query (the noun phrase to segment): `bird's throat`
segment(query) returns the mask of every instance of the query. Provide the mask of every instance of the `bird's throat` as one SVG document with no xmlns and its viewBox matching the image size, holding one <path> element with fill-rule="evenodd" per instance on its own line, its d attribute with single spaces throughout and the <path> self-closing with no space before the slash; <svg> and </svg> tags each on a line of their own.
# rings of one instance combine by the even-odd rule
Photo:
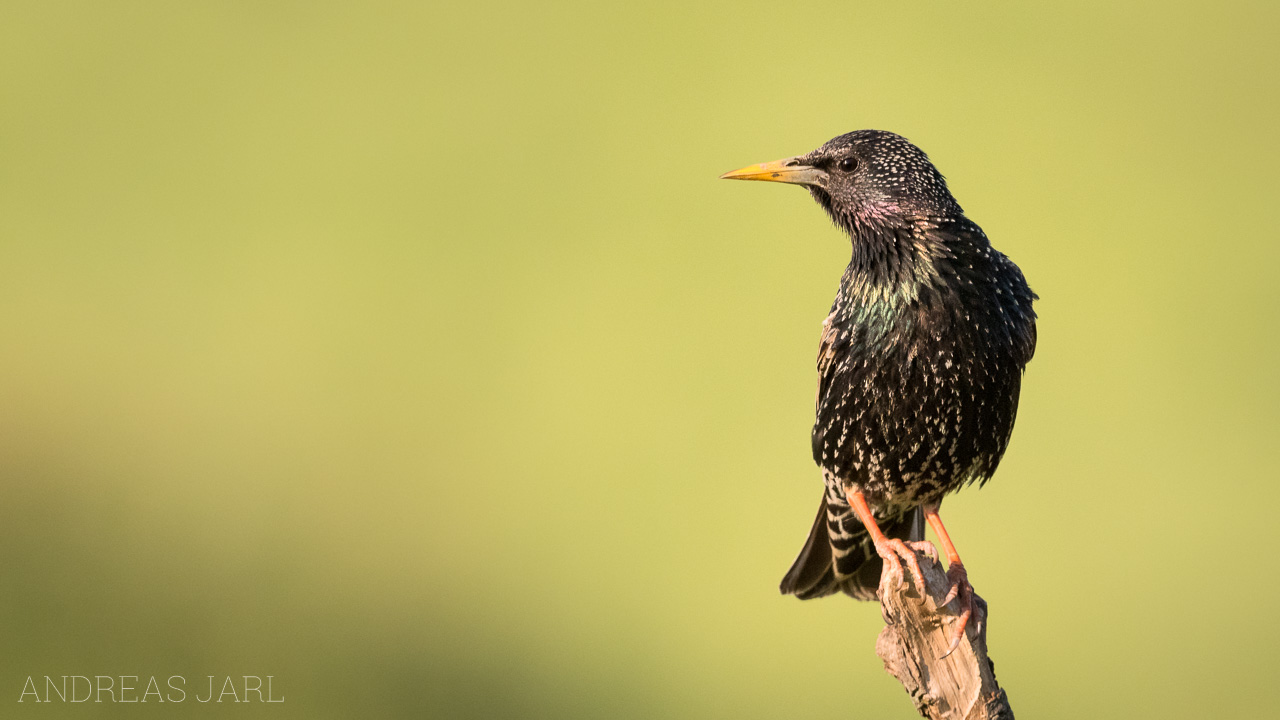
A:
<svg viewBox="0 0 1280 720">
<path fill-rule="evenodd" d="M 908 224 L 887 223 L 859 221 L 852 224 L 850 233 L 852 240 L 852 258 L 842 279 L 841 295 L 847 295 L 850 302 L 892 308 L 906 305 L 918 299 L 924 289 L 936 283 L 939 278 L 934 259 L 936 249 L 930 241 Z"/>
</svg>

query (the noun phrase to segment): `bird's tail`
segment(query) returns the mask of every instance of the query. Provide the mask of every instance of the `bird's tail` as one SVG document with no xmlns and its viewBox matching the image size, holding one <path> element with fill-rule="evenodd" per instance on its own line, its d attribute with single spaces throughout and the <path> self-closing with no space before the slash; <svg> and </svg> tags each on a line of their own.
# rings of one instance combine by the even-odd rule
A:
<svg viewBox="0 0 1280 720">
<path fill-rule="evenodd" d="M 882 561 L 875 550 L 869 534 L 847 504 L 831 507 L 824 493 L 816 518 L 805 545 L 780 584 L 782 594 L 793 594 L 802 599 L 811 599 L 841 592 L 861 600 L 875 600 L 882 570 Z M 924 520 L 922 511 L 918 508 L 897 518 L 880 522 L 881 530 L 890 538 L 916 541 L 924 539 Z"/>
</svg>

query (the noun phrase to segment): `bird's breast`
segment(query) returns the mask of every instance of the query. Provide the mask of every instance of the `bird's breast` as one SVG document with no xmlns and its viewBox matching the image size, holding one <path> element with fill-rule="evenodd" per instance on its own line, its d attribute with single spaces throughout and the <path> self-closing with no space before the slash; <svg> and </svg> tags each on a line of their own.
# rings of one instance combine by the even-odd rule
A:
<svg viewBox="0 0 1280 720">
<path fill-rule="evenodd" d="M 926 298 L 918 302 L 888 307 L 837 307 L 824 325 L 818 361 L 819 383 L 813 441 L 814 460 L 831 473 L 887 500 L 942 493 L 967 480 L 989 476 L 1006 445 L 1016 403 L 1020 371 L 1002 337 L 985 330 L 987 319 L 961 303 L 931 302 Z"/>
</svg>

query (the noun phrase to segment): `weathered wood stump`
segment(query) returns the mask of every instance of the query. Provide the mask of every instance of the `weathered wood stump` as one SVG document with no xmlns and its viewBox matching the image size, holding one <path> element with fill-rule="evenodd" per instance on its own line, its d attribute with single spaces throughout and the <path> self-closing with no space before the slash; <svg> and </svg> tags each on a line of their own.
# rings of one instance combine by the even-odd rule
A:
<svg viewBox="0 0 1280 720">
<path fill-rule="evenodd" d="M 887 622 L 877 641 L 876 649 L 888 672 L 898 679 L 910 695 L 921 715 L 932 720 L 1013 720 L 1014 716 L 1005 693 L 996 682 L 993 662 L 988 658 L 986 644 L 987 604 L 974 593 L 973 614 L 957 649 L 944 659 L 959 618 L 956 599 L 941 608 L 937 604 L 945 598 L 949 588 L 948 578 L 938 560 L 923 553 L 917 553 L 929 597 L 922 598 L 912 582 L 906 581 L 886 565 L 879 588 L 882 612 Z"/>
</svg>

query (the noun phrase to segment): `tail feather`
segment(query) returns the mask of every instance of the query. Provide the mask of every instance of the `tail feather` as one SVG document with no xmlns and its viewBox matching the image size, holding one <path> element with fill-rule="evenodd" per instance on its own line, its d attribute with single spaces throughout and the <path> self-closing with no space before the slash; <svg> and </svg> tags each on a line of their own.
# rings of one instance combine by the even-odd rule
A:
<svg viewBox="0 0 1280 720">
<path fill-rule="evenodd" d="M 793 594 L 803 599 L 821 596 L 809 594 L 815 588 L 822 589 L 834 581 L 834 571 L 832 561 L 832 550 L 827 529 L 828 515 L 826 499 L 824 495 L 811 531 L 800 553 L 787 573 L 781 581 L 780 590 L 782 594 Z"/>
<path fill-rule="evenodd" d="M 782 594 L 792 594 L 801 599 L 811 599 L 841 592 L 860 600 L 875 600 L 882 570 L 882 561 L 876 553 L 868 533 L 847 506 L 838 509 L 837 513 L 831 513 L 825 495 L 805 545 L 780 584 Z M 916 541 L 924 539 L 924 520 L 922 510 L 918 508 L 900 517 L 880 523 L 881 529 L 888 537 Z"/>
</svg>

